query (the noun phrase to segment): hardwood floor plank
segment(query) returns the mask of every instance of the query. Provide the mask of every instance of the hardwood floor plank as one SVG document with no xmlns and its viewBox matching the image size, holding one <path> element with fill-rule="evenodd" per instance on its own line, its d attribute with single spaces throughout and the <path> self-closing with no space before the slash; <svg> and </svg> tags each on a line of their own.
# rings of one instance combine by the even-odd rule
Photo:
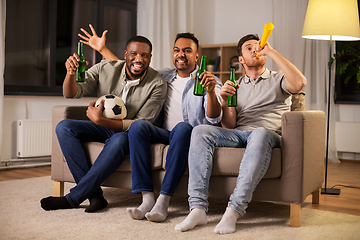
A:
<svg viewBox="0 0 360 240">
<path fill-rule="evenodd" d="M 0 170 L 0 181 L 12 180 L 19 179 L 23 179 L 37 177 L 50 176 L 51 174 L 51 167 L 49 166 L 44 166 L 46 167 L 42 167 L 24 168 L 16 169 Z"/>
</svg>

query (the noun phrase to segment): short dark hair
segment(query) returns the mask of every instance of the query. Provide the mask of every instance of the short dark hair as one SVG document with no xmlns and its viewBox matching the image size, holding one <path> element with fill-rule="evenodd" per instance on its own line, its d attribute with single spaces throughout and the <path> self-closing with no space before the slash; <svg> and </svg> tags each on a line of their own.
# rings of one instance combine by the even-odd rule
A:
<svg viewBox="0 0 360 240">
<path fill-rule="evenodd" d="M 140 35 L 136 36 L 135 36 L 129 39 L 126 44 L 126 49 L 130 43 L 135 42 L 139 42 L 148 44 L 150 48 L 150 52 L 152 52 L 152 42 L 151 44 L 150 40 L 143 36 L 138 36 Z"/>
<path fill-rule="evenodd" d="M 178 39 L 182 38 L 191 39 L 195 43 L 197 47 L 197 52 L 199 48 L 199 42 L 197 38 L 195 37 L 193 33 L 187 32 L 185 33 L 178 33 L 176 36 L 174 43 L 175 44 Z"/>
<path fill-rule="evenodd" d="M 240 39 L 238 43 L 237 48 L 238 56 L 242 56 L 242 46 L 246 41 L 253 40 L 258 40 L 256 41 L 260 40 L 259 36 L 256 34 L 249 34 L 245 36 Z"/>
</svg>

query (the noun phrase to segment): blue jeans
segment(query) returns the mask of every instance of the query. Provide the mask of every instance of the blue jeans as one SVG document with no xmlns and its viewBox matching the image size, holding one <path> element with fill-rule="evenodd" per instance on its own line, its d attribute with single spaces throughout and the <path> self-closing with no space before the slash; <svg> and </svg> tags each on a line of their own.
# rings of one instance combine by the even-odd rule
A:
<svg viewBox="0 0 360 240">
<path fill-rule="evenodd" d="M 212 171 L 214 150 L 217 147 L 246 148 L 243 158 L 240 165 L 236 186 L 227 205 L 244 216 L 247 207 L 252 198 L 254 190 L 267 171 L 271 157 L 272 148 L 276 147 L 280 147 L 281 137 L 276 133 L 270 130 L 263 128 L 258 128 L 252 131 L 243 131 L 235 129 L 227 129 L 205 125 L 199 125 L 194 128 L 191 137 L 191 143 L 189 151 L 189 180 L 188 189 L 190 209 L 197 208 L 201 208 L 208 211 L 208 191 L 210 176 Z"/>
<path fill-rule="evenodd" d="M 66 195 L 66 197 L 72 207 L 78 207 L 86 198 L 101 197 L 103 193 L 100 185 L 114 172 L 115 172 L 122 162 L 125 156 L 129 154 L 128 133 L 124 132 L 116 132 L 97 125 L 91 121 L 85 120 L 77 120 L 67 119 L 60 122 L 55 129 L 60 146 L 69 168 L 77 184 L 76 186 L 70 189 L 70 193 Z M 102 142 L 105 143 L 104 147 L 92 166 L 91 165 L 84 148 L 83 143 L 90 141 Z"/>
<path fill-rule="evenodd" d="M 129 129 L 129 139 L 130 155 L 132 179 L 132 193 L 149 192 L 153 192 L 152 171 L 152 167 L 151 160 L 152 156 L 151 151 L 151 144 L 156 143 L 168 144 L 169 148 L 167 154 L 165 168 L 166 172 L 163 180 L 160 193 L 170 196 L 173 196 L 174 192 L 186 169 L 188 161 L 188 154 L 192 127 L 189 123 L 183 122 L 178 123 L 171 131 L 161 128 L 143 120 L 139 120 L 132 123 Z"/>
</svg>

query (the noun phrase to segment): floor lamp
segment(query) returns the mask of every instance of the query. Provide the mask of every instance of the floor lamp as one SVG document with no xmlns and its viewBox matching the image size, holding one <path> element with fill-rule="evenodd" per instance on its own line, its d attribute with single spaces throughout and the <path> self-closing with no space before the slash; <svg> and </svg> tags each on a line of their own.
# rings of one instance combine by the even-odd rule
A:
<svg viewBox="0 0 360 240">
<path fill-rule="evenodd" d="M 303 28 L 302 37 L 307 39 L 326 40 L 330 41 L 330 59 L 332 56 L 332 41 L 353 41 L 360 40 L 360 36 L 359 17 L 357 0 L 309 0 L 305 19 Z M 321 191 L 322 194 L 330 194 L 337 195 L 340 193 L 340 189 L 327 188 L 328 151 L 329 145 L 330 104 L 331 88 L 331 65 L 329 62 L 329 80 L 327 109 L 327 125 L 326 148 L 326 155 L 325 182 L 325 186 Z"/>
</svg>

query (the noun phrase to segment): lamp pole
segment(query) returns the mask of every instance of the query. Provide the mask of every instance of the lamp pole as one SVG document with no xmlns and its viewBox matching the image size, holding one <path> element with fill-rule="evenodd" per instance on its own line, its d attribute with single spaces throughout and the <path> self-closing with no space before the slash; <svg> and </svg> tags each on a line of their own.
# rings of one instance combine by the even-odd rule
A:
<svg viewBox="0 0 360 240">
<path fill-rule="evenodd" d="M 329 79 L 328 94 L 328 98 L 327 105 L 328 103 L 327 116 L 327 129 L 326 148 L 326 154 L 325 161 L 326 159 L 325 176 L 325 187 L 321 189 L 321 193 L 324 194 L 339 195 L 340 193 L 340 189 L 328 188 L 327 187 L 327 179 L 328 161 L 329 137 L 329 133 L 330 115 L 330 111 L 331 91 L 331 85 L 332 87 L 331 80 L 331 70 L 332 62 L 331 64 L 332 50 L 332 35 L 330 35 L 330 56 L 328 65 L 329 71 Z"/>
</svg>

